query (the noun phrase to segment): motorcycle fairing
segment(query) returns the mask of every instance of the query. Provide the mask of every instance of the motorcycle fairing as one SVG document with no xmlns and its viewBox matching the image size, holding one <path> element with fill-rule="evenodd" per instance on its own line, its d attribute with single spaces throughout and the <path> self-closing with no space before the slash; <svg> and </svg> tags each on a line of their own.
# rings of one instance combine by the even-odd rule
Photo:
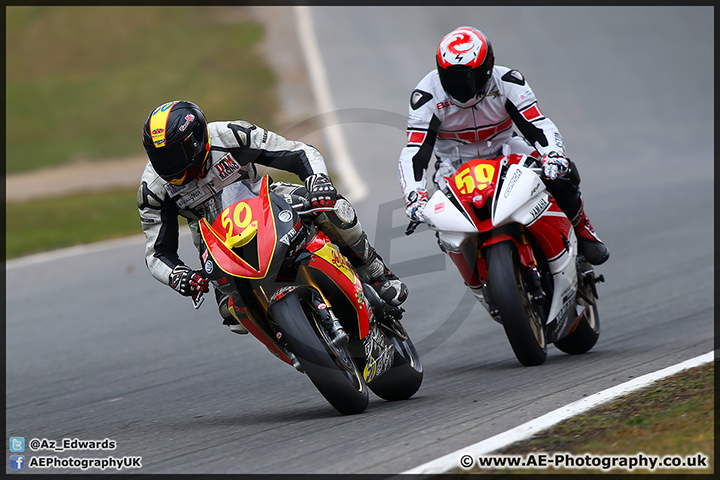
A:
<svg viewBox="0 0 720 480">
<path fill-rule="evenodd" d="M 464 215 L 472 224 L 472 231 L 483 232 L 491 230 L 493 226 L 492 219 L 478 217 L 476 209 L 482 209 L 496 194 L 499 175 L 504 164 L 509 160 L 506 156 L 494 159 L 473 159 L 461 165 L 453 175 L 446 179 L 450 191 L 462 208 Z M 514 157 L 512 161 L 518 161 Z"/>
<path fill-rule="evenodd" d="M 330 241 L 324 233 L 318 232 L 314 238 L 309 242 L 306 248 L 311 254 L 308 266 L 325 274 L 337 287 L 344 295 L 354 308 L 358 315 L 358 330 L 361 340 L 369 333 L 370 325 L 369 305 L 365 296 L 362 283 L 348 261 Z"/>
<path fill-rule="evenodd" d="M 551 269 L 554 273 L 565 267 L 563 258 L 568 259 L 569 255 L 569 251 L 576 243 L 574 231 L 570 222 L 564 214 L 555 203 L 554 199 L 551 199 L 550 207 L 545 210 L 543 214 L 530 224 L 527 227 L 536 239 L 551 265 Z"/>
<path fill-rule="evenodd" d="M 293 367 L 293 362 L 282 347 L 270 336 L 268 334 L 265 329 L 260 326 L 252 317 L 251 312 L 247 312 L 247 316 L 242 318 L 235 317 L 253 336 L 266 346 L 267 349 L 275 356 L 289 365 Z"/>
<path fill-rule="evenodd" d="M 266 276 L 276 250 L 277 234 L 271 203 L 269 197 L 269 185 L 267 177 L 263 177 L 259 196 L 239 201 L 228 207 L 210 224 L 202 217 L 199 222 L 202 237 L 216 264 L 226 273 L 237 277 L 253 279 L 260 279 Z M 252 247 L 254 242 L 257 253 L 258 266 L 253 266 L 233 250 L 247 245 Z"/>
<path fill-rule="evenodd" d="M 446 232 L 471 233 L 477 233 L 477 228 L 467 217 L 460 212 L 446 195 L 438 189 L 430 198 L 424 210 L 424 216 L 425 220 L 431 228 Z M 464 238 L 466 235 L 455 235 L 459 238 Z"/>
<path fill-rule="evenodd" d="M 509 165 L 501 190 L 497 196 L 492 214 L 492 223 L 496 227 L 509 223 L 516 223 L 527 225 L 535 221 L 549 206 L 549 197 L 539 176 L 535 174 L 529 169 L 518 164 Z"/>
<path fill-rule="evenodd" d="M 482 245 L 475 246 L 479 250 L 491 244 L 503 241 L 511 241 L 515 244 L 523 265 L 531 269 L 536 263 L 530 243 L 521 236 L 511 232 L 502 232 L 502 224 L 518 224 L 527 228 L 538 241 L 548 261 L 548 265 L 553 276 L 554 290 L 548 318 L 552 326 L 564 327 L 566 318 L 574 300 L 566 295 L 577 283 L 576 270 L 572 261 L 572 252 L 577 252 L 577 241 L 570 222 L 547 192 L 545 186 L 535 173 L 521 165 L 524 155 L 512 155 L 495 159 L 477 159 L 469 161 L 459 167 L 457 173 L 447 178 L 450 194 L 456 199 L 455 203 L 440 190 L 434 193 L 424 210 L 426 220 L 431 228 L 439 230 L 438 238 L 441 245 L 455 263 L 465 282 L 473 286 L 484 281 L 487 275 L 484 258 L 478 254 L 474 261 L 462 252 L 469 239 L 481 233 L 492 231 L 491 237 L 483 239 Z M 493 207 L 489 212 L 492 218 L 479 218 L 476 209 L 483 209 L 491 198 Z M 503 184 L 497 189 L 499 174 L 506 163 L 508 167 Z"/>
</svg>

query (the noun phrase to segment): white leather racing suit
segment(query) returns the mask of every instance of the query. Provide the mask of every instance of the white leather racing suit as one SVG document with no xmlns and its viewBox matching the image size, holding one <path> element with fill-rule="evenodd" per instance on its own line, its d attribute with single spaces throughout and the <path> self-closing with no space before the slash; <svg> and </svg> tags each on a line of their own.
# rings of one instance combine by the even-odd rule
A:
<svg viewBox="0 0 720 480">
<path fill-rule="evenodd" d="M 208 172 L 203 178 L 192 180 L 185 185 L 175 186 L 161 179 L 149 161 L 143 173 L 137 199 L 142 228 L 146 238 L 145 262 L 153 277 L 169 286 L 169 277 L 174 267 L 184 263 L 178 256 L 178 216 L 186 217 L 195 247 L 200 251 L 202 243 L 198 221 L 202 216 L 204 203 L 216 192 L 225 186 L 239 180 L 256 178 L 255 163 L 296 173 L 301 180 L 315 173 L 328 173 L 323 158 L 317 149 L 301 142 L 288 140 L 277 134 L 245 121 L 209 122 L 208 127 L 211 146 L 207 160 Z M 353 231 L 354 237 L 360 235 Z"/>
<path fill-rule="evenodd" d="M 401 152 L 399 160 L 399 181 L 404 195 L 418 188 L 427 188 L 426 174 L 433 152 L 436 156 L 434 183 L 438 189 L 446 186 L 443 177 L 455 172 L 462 163 L 473 158 L 490 158 L 505 153 L 521 153 L 538 156 L 554 150 L 565 153 L 562 137 L 554 123 L 542 113 L 532 90 L 520 72 L 501 66 L 495 66 L 489 82 L 487 95 L 476 105 L 466 108 L 457 107 L 443 89 L 437 71 L 433 70 L 420 81 L 411 95 L 408 118 L 407 133 L 408 142 Z M 453 151 L 457 146 L 459 157 L 450 158 Z M 513 133 L 513 124 L 520 131 L 521 137 Z M 508 144 L 509 151 L 503 152 L 503 144 Z"/>
</svg>

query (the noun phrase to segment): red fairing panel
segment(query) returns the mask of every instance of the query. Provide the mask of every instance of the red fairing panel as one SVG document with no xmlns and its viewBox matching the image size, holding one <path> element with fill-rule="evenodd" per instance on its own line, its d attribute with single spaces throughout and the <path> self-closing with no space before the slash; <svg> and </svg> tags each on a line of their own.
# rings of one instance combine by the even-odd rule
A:
<svg viewBox="0 0 720 480">
<path fill-rule="evenodd" d="M 364 338 L 369 332 L 369 307 L 361 282 L 345 257 L 333 246 L 328 237 L 321 232 L 316 235 L 305 248 L 313 254 L 309 266 L 322 272 L 332 280 L 353 306 L 358 315 L 358 330 L 360 338 Z"/>
<path fill-rule="evenodd" d="M 551 261 L 562 254 L 566 249 L 563 239 L 569 239 L 572 226 L 569 220 L 556 205 L 555 200 L 551 198 L 551 205 L 536 221 L 527 227 L 538 241 L 547 259 Z"/>
<path fill-rule="evenodd" d="M 211 226 L 202 218 L 199 223 L 202 236 L 213 258 L 219 267 L 228 274 L 243 278 L 264 278 L 271 264 L 277 241 L 275 223 L 269 198 L 267 177 L 265 177 L 261 186 L 261 193 L 259 197 L 251 198 L 238 202 L 227 209 L 215 220 Z M 233 236 L 242 234 L 247 229 L 254 229 L 257 243 L 259 265 L 257 269 L 235 253 L 227 243 Z"/>
</svg>

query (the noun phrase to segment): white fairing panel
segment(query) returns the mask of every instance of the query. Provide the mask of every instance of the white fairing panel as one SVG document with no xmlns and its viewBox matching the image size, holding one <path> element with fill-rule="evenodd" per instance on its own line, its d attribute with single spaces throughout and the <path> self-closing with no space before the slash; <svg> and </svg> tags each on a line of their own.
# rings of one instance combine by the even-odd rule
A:
<svg viewBox="0 0 720 480">
<path fill-rule="evenodd" d="M 476 228 L 453 204 L 442 192 L 438 190 L 432 195 L 423 211 L 425 221 L 431 229 L 447 232 L 456 232 L 473 233 L 478 232 Z"/>
<path fill-rule="evenodd" d="M 578 279 L 575 261 L 577 254 L 577 239 L 573 230 L 571 228 L 569 238 L 569 250 L 565 250 L 562 254 L 554 259 L 548 259 L 549 268 L 553 275 L 554 288 L 554 292 L 550 310 L 548 317 L 548 323 L 560 314 L 564 314 L 569 305 L 571 298 L 568 296 L 576 291 Z"/>
<path fill-rule="evenodd" d="M 518 223 L 526 225 L 534 221 L 547 206 L 547 196 L 544 185 L 539 177 L 530 169 L 516 165 L 511 165 L 508 170 L 502 188 L 496 193 L 495 206 L 492 217 L 493 226 L 498 226 L 508 223 Z"/>
<path fill-rule="evenodd" d="M 531 224 L 544 214 L 549 215 L 555 214 L 547 212 L 549 205 L 549 195 L 540 177 L 530 169 L 517 165 L 510 165 L 502 187 L 496 194 L 493 216 L 493 226 L 498 226 L 510 223 L 518 223 L 526 226 Z M 574 260 L 577 253 L 577 240 L 572 230 L 568 241 L 570 250 L 565 250 L 559 257 L 548 259 L 549 267 L 553 275 L 554 287 L 554 292 L 548 317 L 549 321 L 566 314 L 567 309 L 573 304 L 572 297 L 577 287 L 577 274 Z"/>
</svg>

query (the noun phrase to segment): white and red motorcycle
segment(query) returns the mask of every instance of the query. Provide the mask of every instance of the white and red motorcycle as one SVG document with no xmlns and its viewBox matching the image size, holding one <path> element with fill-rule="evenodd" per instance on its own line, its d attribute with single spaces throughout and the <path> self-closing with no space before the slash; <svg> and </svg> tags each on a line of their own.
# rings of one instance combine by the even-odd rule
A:
<svg viewBox="0 0 720 480">
<path fill-rule="evenodd" d="M 543 364 L 547 355 L 547 345 L 551 343 L 567 354 L 581 354 L 595 346 L 600 331 L 596 283 L 604 281 L 603 275 L 596 276 L 592 267 L 578 251 L 577 239 L 571 223 L 547 191 L 540 177 L 541 168 L 535 166 L 535 158 L 524 155 L 514 154 L 491 159 L 473 159 L 462 164 L 447 180 L 447 186 L 432 195 L 423 212 L 424 221 L 436 234 L 440 248 L 452 258 L 466 284 L 495 321 L 502 324 L 517 359 L 526 366 Z M 419 223 L 411 222 L 405 234 L 411 234 Z"/>
</svg>

